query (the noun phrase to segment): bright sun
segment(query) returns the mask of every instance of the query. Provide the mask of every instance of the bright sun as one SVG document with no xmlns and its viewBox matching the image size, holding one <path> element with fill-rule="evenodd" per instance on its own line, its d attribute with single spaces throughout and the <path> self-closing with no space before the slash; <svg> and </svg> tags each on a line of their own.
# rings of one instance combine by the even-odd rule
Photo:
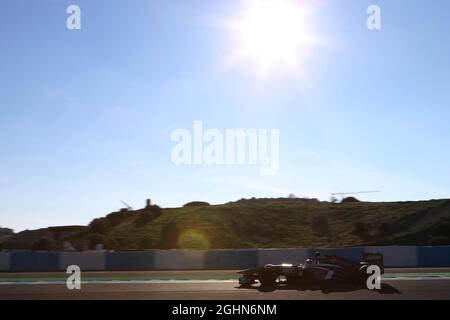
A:
<svg viewBox="0 0 450 320">
<path fill-rule="evenodd" d="M 247 60 L 254 62 L 264 71 L 279 66 L 287 67 L 291 69 L 296 69 L 309 52 L 315 39 L 308 29 L 308 10 L 300 5 L 298 0 L 248 0 L 244 11 L 239 19 L 233 21 L 232 27 L 236 32 L 238 43 L 238 49 L 235 53 L 233 59 L 238 61 Z"/>
</svg>

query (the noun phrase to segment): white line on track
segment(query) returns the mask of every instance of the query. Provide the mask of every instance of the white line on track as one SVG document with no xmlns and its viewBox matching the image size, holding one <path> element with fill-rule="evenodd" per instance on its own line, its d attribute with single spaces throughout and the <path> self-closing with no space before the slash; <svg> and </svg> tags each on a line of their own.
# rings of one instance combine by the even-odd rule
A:
<svg viewBox="0 0 450 320">
<path fill-rule="evenodd" d="M 94 280 L 82 281 L 82 284 L 149 284 L 193 284 L 216 283 L 236 283 L 239 281 L 229 279 L 231 280 L 109 280 Z M 426 277 L 396 277 L 382 278 L 382 282 L 399 281 L 435 281 L 450 280 L 450 277 L 446 276 L 432 276 Z M 64 285 L 67 283 L 64 281 L 33 281 L 23 282 L 19 281 L 15 282 L 1 282 L 0 280 L 0 285 Z"/>
<path fill-rule="evenodd" d="M 421 281 L 440 280 L 450 280 L 450 277 L 446 276 L 428 276 L 419 277 L 421 276 L 417 277 L 396 277 L 382 278 L 382 281 Z"/>
<path fill-rule="evenodd" d="M 169 283 L 178 284 L 186 284 L 193 283 L 191 284 L 214 283 L 237 283 L 237 280 L 113 280 L 109 281 L 105 280 L 94 280 L 90 281 L 82 281 L 81 284 L 143 284 L 171 284 Z M 18 281 L 20 282 L 0 282 L 0 285 L 47 285 L 51 284 L 58 285 L 66 284 L 66 281 L 34 281 L 24 282 Z"/>
</svg>

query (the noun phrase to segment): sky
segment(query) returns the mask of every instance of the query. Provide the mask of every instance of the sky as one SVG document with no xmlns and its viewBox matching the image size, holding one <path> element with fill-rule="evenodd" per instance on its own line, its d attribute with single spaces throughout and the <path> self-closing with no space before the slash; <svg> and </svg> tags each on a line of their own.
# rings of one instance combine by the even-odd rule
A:
<svg viewBox="0 0 450 320">
<path fill-rule="evenodd" d="M 242 21 L 249 0 L 182 1 L 178 0 L 95 0 L 1 0 L 0 7 L 0 225 L 17 231 L 57 225 L 87 224 L 93 219 L 123 207 L 121 199 L 135 208 L 144 207 L 146 197 L 163 207 L 177 207 L 196 199 L 216 204 L 251 197 L 285 197 L 289 194 L 328 200 L 332 192 L 376 190 L 380 192 L 356 196 L 366 201 L 396 201 L 448 198 L 450 190 L 450 129 L 450 40 L 449 0 L 345 0 L 302 1 L 302 8 L 310 8 L 303 27 L 314 40 L 297 48 L 295 69 L 279 61 L 263 69 L 255 55 L 237 59 L 242 37 L 230 21 Z M 176 165 L 170 157 L 175 144 L 170 138 L 175 129 L 185 128 L 193 133 L 194 121 L 201 121 L 206 129 L 279 129 L 279 171 L 272 175 L 261 175 L 258 165 Z M 68 30 L 66 8 L 72 4 L 81 7 L 81 30 Z M 382 30 L 369 30 L 366 25 L 368 5 L 380 6 Z"/>
</svg>

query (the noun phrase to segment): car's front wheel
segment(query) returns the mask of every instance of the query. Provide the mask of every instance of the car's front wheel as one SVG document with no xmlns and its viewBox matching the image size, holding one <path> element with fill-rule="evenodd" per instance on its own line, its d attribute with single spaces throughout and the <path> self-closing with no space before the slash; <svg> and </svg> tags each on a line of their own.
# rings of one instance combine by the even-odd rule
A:
<svg viewBox="0 0 450 320">
<path fill-rule="evenodd" d="M 267 268 L 262 271 L 262 272 L 259 280 L 261 284 L 262 287 L 272 287 L 276 285 L 276 280 L 278 275 L 276 271 L 270 268 Z"/>
</svg>

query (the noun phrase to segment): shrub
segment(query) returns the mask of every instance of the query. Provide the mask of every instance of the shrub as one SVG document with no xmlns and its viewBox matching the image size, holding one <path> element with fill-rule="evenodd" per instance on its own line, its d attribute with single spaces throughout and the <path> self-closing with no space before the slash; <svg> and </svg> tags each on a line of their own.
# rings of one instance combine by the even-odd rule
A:
<svg viewBox="0 0 450 320">
<path fill-rule="evenodd" d="M 105 236 L 106 235 L 95 233 L 94 233 L 89 236 L 89 245 L 90 249 L 95 249 L 95 248 L 97 244 L 103 244 L 106 248 L 106 244 L 107 240 Z"/>
<path fill-rule="evenodd" d="M 329 224 L 328 219 L 327 217 L 322 215 L 323 216 L 320 216 L 314 217 L 311 223 L 311 227 L 314 233 L 319 236 L 328 236 L 332 233 L 331 232 Z"/>
<path fill-rule="evenodd" d="M 151 205 L 141 210 L 137 213 L 137 217 L 134 223 L 136 226 L 143 225 L 148 223 L 154 219 L 160 216 L 162 212 L 162 210 L 159 206 L 155 205 Z"/>
<path fill-rule="evenodd" d="M 0 227 L 0 238 L 4 236 L 10 236 L 14 235 L 14 231 L 13 230 L 8 228 L 4 228 Z"/>
<path fill-rule="evenodd" d="M 437 237 L 432 237 L 428 242 L 429 245 L 437 246 L 442 245 L 446 245 L 450 244 L 450 238 L 448 237 L 443 236 L 439 236 Z"/>
<path fill-rule="evenodd" d="M 159 217 L 162 213 L 162 209 L 157 205 L 151 205 L 147 207 L 144 210 L 148 211 L 152 213 L 153 213 L 154 217 Z"/>
<path fill-rule="evenodd" d="M 151 238 L 143 238 L 138 245 L 138 248 L 141 249 L 145 250 L 146 249 L 151 249 L 153 246 L 153 242 Z"/>
<path fill-rule="evenodd" d="M 386 223 L 382 223 L 379 227 L 379 229 L 378 231 L 380 236 L 386 236 L 390 234 L 391 232 L 391 228 L 390 224 L 385 222 Z"/>
<path fill-rule="evenodd" d="M 121 223 L 131 217 L 134 213 L 130 211 L 127 210 L 125 211 L 114 212 L 109 214 L 105 217 L 108 225 L 115 226 Z"/>
<path fill-rule="evenodd" d="M 361 201 L 354 197 L 348 197 L 344 198 L 341 202 L 342 203 L 354 203 L 359 202 Z"/>
<path fill-rule="evenodd" d="M 185 207 L 198 207 L 205 206 L 209 206 L 211 205 L 207 202 L 199 201 L 194 201 L 187 203 L 182 206 Z"/>
<path fill-rule="evenodd" d="M 353 234 L 359 237 L 364 241 L 368 239 L 369 238 L 369 234 L 365 224 L 362 222 L 357 222 L 353 231 Z"/>
<path fill-rule="evenodd" d="M 180 230 L 178 226 L 174 223 L 169 223 L 165 225 L 164 225 L 162 229 L 162 231 L 159 248 L 164 249 L 174 249 L 178 247 L 178 239 L 180 234 Z"/>
<path fill-rule="evenodd" d="M 54 240 L 53 240 L 49 238 L 41 238 L 33 243 L 32 246 L 32 250 L 35 251 L 50 251 L 54 250 L 55 246 Z"/>
<path fill-rule="evenodd" d="M 98 218 L 99 219 L 94 219 L 89 225 L 89 232 L 93 234 L 102 234 L 106 233 L 106 223 L 104 219 Z"/>
<path fill-rule="evenodd" d="M 154 215 L 152 212 L 148 211 L 141 211 L 137 216 L 136 220 L 134 221 L 134 225 L 139 226 L 137 225 L 142 225 L 146 224 L 151 221 L 154 217 Z"/>
</svg>

